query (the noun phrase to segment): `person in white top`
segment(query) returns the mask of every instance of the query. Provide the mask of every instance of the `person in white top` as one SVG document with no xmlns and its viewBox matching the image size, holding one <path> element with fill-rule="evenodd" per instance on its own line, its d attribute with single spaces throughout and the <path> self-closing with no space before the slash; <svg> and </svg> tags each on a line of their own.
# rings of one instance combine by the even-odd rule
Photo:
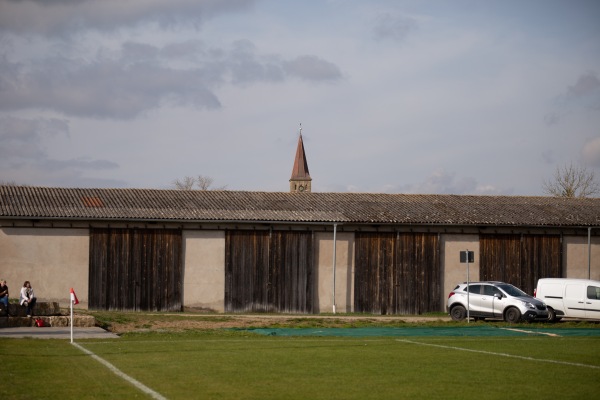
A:
<svg viewBox="0 0 600 400">
<path fill-rule="evenodd" d="M 32 287 L 29 281 L 25 281 L 21 289 L 20 294 L 20 305 L 26 307 L 27 311 L 27 316 L 30 317 L 32 316 L 32 311 L 37 299 L 36 298 Z"/>
</svg>

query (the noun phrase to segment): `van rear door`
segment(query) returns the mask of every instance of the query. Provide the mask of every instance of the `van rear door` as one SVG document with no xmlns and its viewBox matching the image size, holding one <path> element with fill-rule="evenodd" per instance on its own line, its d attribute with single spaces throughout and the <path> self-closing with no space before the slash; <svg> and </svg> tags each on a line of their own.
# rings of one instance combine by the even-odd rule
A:
<svg viewBox="0 0 600 400">
<path fill-rule="evenodd" d="M 586 318 L 586 286 L 582 283 L 567 283 L 565 286 L 565 295 L 563 300 L 565 308 L 566 308 L 565 313 L 567 317 L 582 318 Z"/>
<path fill-rule="evenodd" d="M 585 312 L 587 318 L 600 319 L 600 287 L 592 285 L 587 285 L 587 294 L 585 304 Z"/>
</svg>

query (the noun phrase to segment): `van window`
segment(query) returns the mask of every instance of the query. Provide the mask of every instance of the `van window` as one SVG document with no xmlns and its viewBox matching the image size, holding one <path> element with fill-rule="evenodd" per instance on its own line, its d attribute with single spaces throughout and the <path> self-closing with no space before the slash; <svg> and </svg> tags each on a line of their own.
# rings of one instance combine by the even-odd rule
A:
<svg viewBox="0 0 600 400">
<path fill-rule="evenodd" d="M 593 299 L 600 300 L 600 287 L 592 286 L 588 286 L 587 289 L 587 298 L 589 299 Z"/>
</svg>

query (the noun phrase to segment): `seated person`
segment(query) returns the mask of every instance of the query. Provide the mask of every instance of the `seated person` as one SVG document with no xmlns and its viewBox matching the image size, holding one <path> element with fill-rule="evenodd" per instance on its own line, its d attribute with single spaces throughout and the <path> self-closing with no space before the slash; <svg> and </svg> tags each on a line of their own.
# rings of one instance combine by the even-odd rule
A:
<svg viewBox="0 0 600 400">
<path fill-rule="evenodd" d="M 9 292 L 7 284 L 5 280 L 1 279 L 0 280 L 0 304 L 4 304 L 4 308 L 8 315 L 8 308 Z"/>
<path fill-rule="evenodd" d="M 29 281 L 25 281 L 21 289 L 20 296 L 20 305 L 25 306 L 27 310 L 27 316 L 31 318 L 32 310 L 35 305 L 37 299 L 34 294 L 33 289 Z"/>
</svg>

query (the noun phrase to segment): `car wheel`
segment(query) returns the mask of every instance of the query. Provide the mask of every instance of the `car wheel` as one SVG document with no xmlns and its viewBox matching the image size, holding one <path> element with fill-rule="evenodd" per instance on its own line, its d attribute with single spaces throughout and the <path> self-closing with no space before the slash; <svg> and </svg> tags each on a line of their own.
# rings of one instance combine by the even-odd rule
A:
<svg viewBox="0 0 600 400">
<path fill-rule="evenodd" d="M 451 309 L 450 314 L 451 318 L 455 321 L 461 321 L 465 319 L 466 317 L 466 309 L 461 305 L 456 305 Z"/>
<path fill-rule="evenodd" d="M 554 310 L 550 307 L 547 307 L 548 315 L 548 321 L 551 322 L 557 322 L 556 314 Z"/>
<path fill-rule="evenodd" d="M 519 322 L 521 318 L 521 314 L 519 310 L 515 307 L 511 307 L 505 312 L 504 316 L 505 321 L 511 323 L 515 323 Z"/>
</svg>

